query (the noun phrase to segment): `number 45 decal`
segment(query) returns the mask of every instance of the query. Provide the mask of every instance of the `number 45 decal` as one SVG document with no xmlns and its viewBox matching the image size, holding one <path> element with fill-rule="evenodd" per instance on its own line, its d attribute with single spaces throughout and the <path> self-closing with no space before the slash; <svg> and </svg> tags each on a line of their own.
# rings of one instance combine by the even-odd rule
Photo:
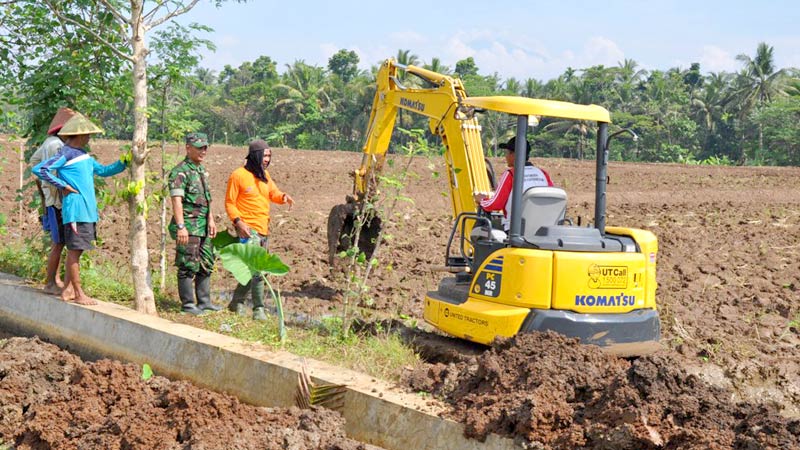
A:
<svg viewBox="0 0 800 450">
<path fill-rule="evenodd" d="M 489 297 L 497 297 L 500 291 L 502 274 L 483 271 L 479 275 L 475 280 L 473 287 L 473 293 Z"/>
</svg>

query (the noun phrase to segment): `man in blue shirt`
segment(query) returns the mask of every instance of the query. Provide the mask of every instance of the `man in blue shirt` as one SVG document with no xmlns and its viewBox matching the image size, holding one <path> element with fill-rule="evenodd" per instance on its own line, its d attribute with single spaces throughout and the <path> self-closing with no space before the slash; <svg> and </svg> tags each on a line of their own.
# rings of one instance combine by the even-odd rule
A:
<svg viewBox="0 0 800 450">
<path fill-rule="evenodd" d="M 94 175 L 106 177 L 118 174 L 126 168 L 126 163 L 121 160 L 105 166 L 96 161 L 85 149 L 92 135 L 103 131 L 79 113 L 66 122 L 58 134 L 66 141 L 59 154 L 35 166 L 33 172 L 44 181 L 48 182 L 62 193 L 62 213 L 67 251 L 65 280 L 61 298 L 65 301 L 70 301 L 84 305 L 93 305 L 98 303 L 85 294 L 81 287 L 79 268 L 79 261 L 83 251 L 93 248 L 92 242 L 96 239 L 96 224 L 98 217 L 94 180 Z"/>
</svg>

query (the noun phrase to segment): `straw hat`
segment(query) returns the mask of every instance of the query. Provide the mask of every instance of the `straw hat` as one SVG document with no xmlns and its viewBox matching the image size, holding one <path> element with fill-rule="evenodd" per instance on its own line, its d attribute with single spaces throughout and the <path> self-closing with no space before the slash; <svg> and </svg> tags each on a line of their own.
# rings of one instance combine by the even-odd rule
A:
<svg viewBox="0 0 800 450">
<path fill-rule="evenodd" d="M 76 112 L 69 108 L 61 107 L 54 116 L 48 128 L 47 134 L 51 135 L 59 131 L 68 120 L 74 116 Z"/>
<path fill-rule="evenodd" d="M 81 114 L 76 112 L 75 115 L 66 122 L 58 133 L 61 136 L 68 136 L 103 133 L 103 130 Z"/>
</svg>

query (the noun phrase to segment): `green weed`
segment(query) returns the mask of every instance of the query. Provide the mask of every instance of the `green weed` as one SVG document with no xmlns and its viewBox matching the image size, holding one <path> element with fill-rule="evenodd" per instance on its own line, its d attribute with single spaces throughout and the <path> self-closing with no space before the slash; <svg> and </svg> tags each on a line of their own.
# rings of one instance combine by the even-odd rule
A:
<svg viewBox="0 0 800 450">
<path fill-rule="evenodd" d="M 33 252 L 26 246 L 10 244 L 12 245 L 0 246 L 0 271 L 12 274 L 27 279 L 32 279 L 36 280 L 43 279 L 45 275 L 46 255 L 44 252 Z"/>
</svg>

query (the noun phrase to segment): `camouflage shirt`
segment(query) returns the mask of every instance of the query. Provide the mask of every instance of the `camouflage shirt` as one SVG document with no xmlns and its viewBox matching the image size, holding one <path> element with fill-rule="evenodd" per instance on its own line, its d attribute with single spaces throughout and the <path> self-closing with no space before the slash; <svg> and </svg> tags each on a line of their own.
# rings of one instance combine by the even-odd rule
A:
<svg viewBox="0 0 800 450">
<path fill-rule="evenodd" d="M 208 220 L 210 212 L 211 194 L 209 188 L 208 173 L 204 166 L 193 163 L 190 159 L 186 158 L 172 169 L 168 177 L 169 189 L 169 195 L 173 197 L 177 196 L 182 197 L 183 215 L 183 221 L 190 236 L 208 236 Z M 174 238 L 177 230 L 174 217 L 169 226 L 170 233 Z"/>
</svg>

